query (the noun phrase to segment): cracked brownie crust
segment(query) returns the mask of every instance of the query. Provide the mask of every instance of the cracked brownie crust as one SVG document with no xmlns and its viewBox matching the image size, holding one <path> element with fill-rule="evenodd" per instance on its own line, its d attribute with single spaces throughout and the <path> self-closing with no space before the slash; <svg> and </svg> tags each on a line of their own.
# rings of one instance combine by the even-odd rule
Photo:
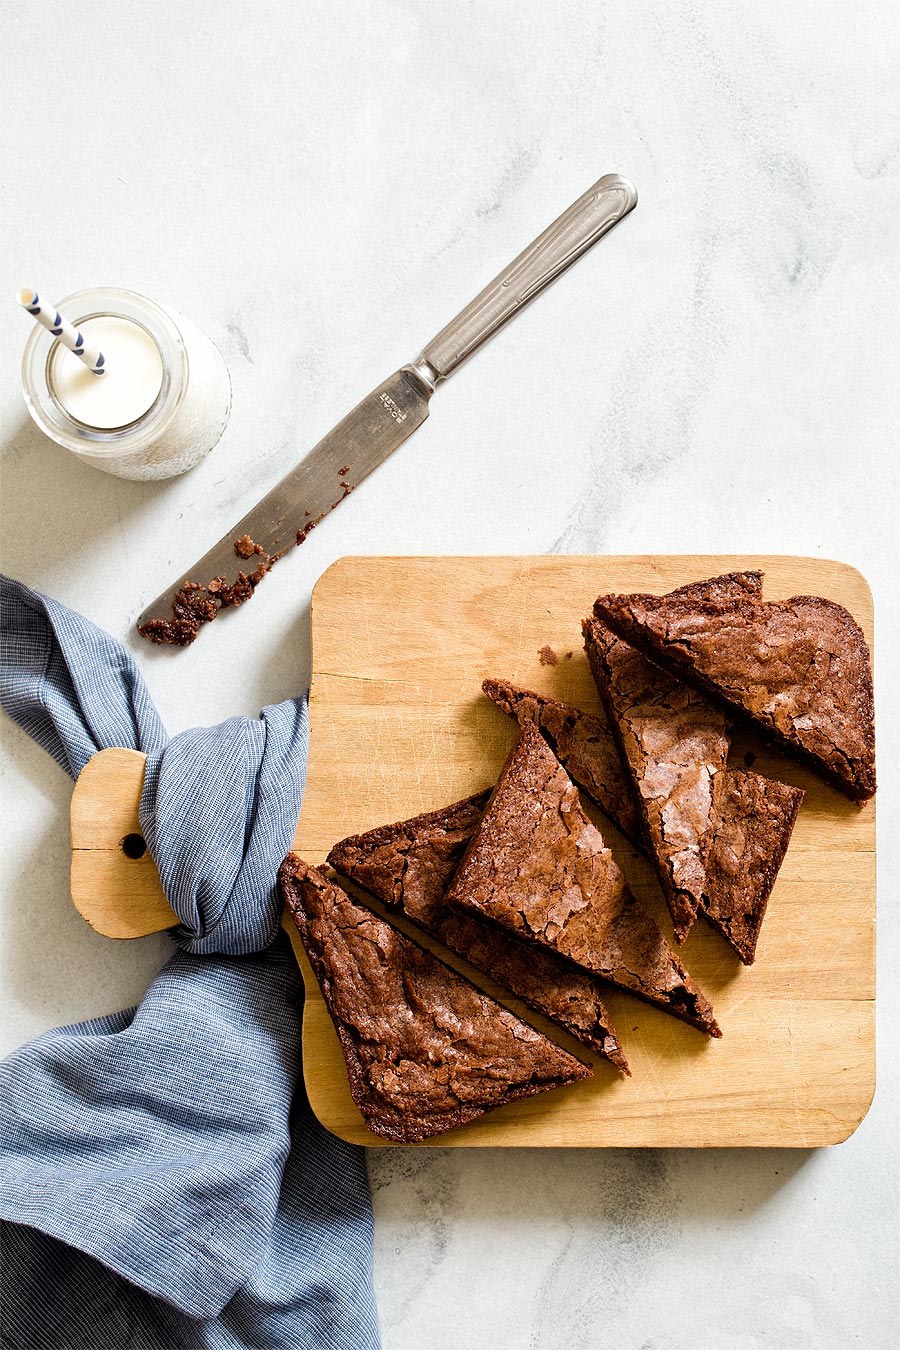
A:
<svg viewBox="0 0 900 1350">
<path fill-rule="evenodd" d="M 426 928 L 434 927 L 446 908 L 444 900 L 448 883 L 480 821 L 491 793 L 489 789 L 444 808 L 348 837 L 334 845 L 327 858 L 329 865 L 348 876 L 387 904 L 401 907 L 408 918 Z"/>
<path fill-rule="evenodd" d="M 788 752 L 800 758 L 852 798 L 865 801 L 875 793 L 873 688 L 869 650 L 861 630 L 845 608 L 821 597 L 796 596 L 782 602 L 766 602 L 749 594 L 741 599 L 707 600 L 688 596 L 602 595 L 594 605 L 595 615 L 653 659 L 724 704 Z"/>
<path fill-rule="evenodd" d="M 281 866 L 279 877 L 284 900 L 301 936 L 341 1043 L 353 1098 L 371 1131 L 402 1144 L 416 1142 L 475 1119 L 494 1107 L 592 1076 L 591 1070 L 359 904 L 292 853 Z"/>
<path fill-rule="evenodd" d="M 523 729 L 448 893 L 448 901 L 479 912 L 517 934 L 550 948 L 569 960 L 651 1002 L 713 1036 L 721 1035 L 708 1001 L 677 960 L 653 920 L 633 896 L 601 836 L 582 811 L 576 788 L 538 731 L 530 724 Z"/>
<path fill-rule="evenodd" d="M 614 738 L 606 718 L 587 713 L 561 702 L 515 686 L 504 680 L 486 678 L 482 684 L 483 692 L 522 727 L 530 723 L 540 730 L 571 778 L 593 798 L 612 822 L 632 842 L 639 844 L 641 839 L 640 821 Z"/>
<path fill-rule="evenodd" d="M 743 964 L 753 964 L 760 930 L 771 890 L 785 855 L 804 794 L 802 790 L 747 771 L 728 769 L 716 779 L 714 808 L 717 823 L 708 854 L 702 908 L 707 917 L 738 954 Z"/>
<path fill-rule="evenodd" d="M 453 908 L 446 901 L 447 886 L 479 822 L 491 792 L 485 792 L 444 808 L 342 840 L 332 848 L 327 860 L 334 869 L 363 886 L 386 904 L 398 907 L 407 918 L 584 1043 L 601 1053 L 626 1074 L 631 1072 L 594 977 L 578 971 L 549 950 L 535 948 L 476 914 Z"/>
<path fill-rule="evenodd" d="M 683 943 L 701 903 L 706 879 L 706 858 L 714 822 L 713 791 L 715 780 L 724 769 L 730 741 L 724 713 L 680 680 L 657 667 L 597 619 L 584 621 L 584 643 L 591 669 L 619 742 L 639 804 L 645 839 L 670 911 L 677 940 Z"/>
</svg>

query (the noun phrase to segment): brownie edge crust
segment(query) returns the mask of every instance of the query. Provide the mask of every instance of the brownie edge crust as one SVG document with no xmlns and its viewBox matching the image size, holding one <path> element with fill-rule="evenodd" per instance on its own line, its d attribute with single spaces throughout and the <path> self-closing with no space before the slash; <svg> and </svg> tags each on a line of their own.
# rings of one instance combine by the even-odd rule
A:
<svg viewBox="0 0 900 1350">
<path fill-rule="evenodd" d="M 448 892 L 449 901 L 482 914 L 525 939 L 550 948 L 569 961 L 621 987 L 716 1038 L 722 1036 L 708 1000 L 681 965 L 652 918 L 629 889 L 602 837 L 581 809 L 576 788 L 542 736 L 532 725 L 525 725 Z"/>
<path fill-rule="evenodd" d="M 716 603 L 674 595 L 613 594 L 597 597 L 593 613 L 665 669 L 671 670 L 757 730 L 783 750 L 801 760 L 854 800 L 867 801 L 876 791 L 873 687 L 870 651 L 860 627 L 844 607 L 823 597 L 798 595 L 776 603 L 750 597 Z"/>
<path fill-rule="evenodd" d="M 282 896 L 301 937 L 341 1043 L 352 1096 L 370 1131 L 398 1143 L 415 1143 L 475 1119 L 498 1106 L 592 1076 L 593 1071 L 361 905 L 294 854 L 289 854 L 278 871 Z"/>
<path fill-rule="evenodd" d="M 483 917 L 447 904 L 446 891 L 458 864 L 479 823 L 490 792 L 485 792 L 442 808 L 341 840 L 330 850 L 327 861 L 338 872 L 355 882 L 532 1007 L 612 1062 L 625 1075 L 631 1072 L 602 996 L 601 982 L 586 972 L 580 972 L 550 950 L 538 949 Z"/>
</svg>

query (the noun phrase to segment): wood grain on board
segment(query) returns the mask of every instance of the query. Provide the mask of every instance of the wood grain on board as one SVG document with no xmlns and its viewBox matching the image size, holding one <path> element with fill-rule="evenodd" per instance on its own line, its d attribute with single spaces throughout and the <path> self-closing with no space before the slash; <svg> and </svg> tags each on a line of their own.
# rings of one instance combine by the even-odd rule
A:
<svg viewBox="0 0 900 1350">
<path fill-rule="evenodd" d="M 581 648 L 580 622 L 599 592 L 641 590 L 659 593 L 724 571 L 761 567 L 767 599 L 820 594 L 847 606 L 872 644 L 872 601 L 865 579 L 848 565 L 819 559 L 780 557 L 535 557 L 517 558 L 344 558 L 321 577 L 313 593 L 310 765 L 295 847 L 309 862 L 320 863 L 339 838 L 449 803 L 495 782 L 517 731 L 479 689 L 485 675 L 499 676 L 594 711 L 599 702 Z M 431 1142 L 440 1146 L 816 1146 L 844 1140 L 862 1119 L 874 1092 L 875 807 L 855 805 L 801 767 L 741 733 L 731 761 L 801 786 L 808 792 L 763 925 L 755 966 L 746 969 L 709 926 L 699 921 L 679 954 L 710 998 L 725 1036 L 718 1042 L 625 994 L 610 989 L 607 1001 L 634 1075 L 624 1080 L 610 1066 L 478 975 L 475 981 L 595 1067 L 595 1079 L 510 1105 Z M 73 898 L 95 927 L 114 936 L 153 931 L 173 922 L 148 855 L 137 861 L 124 857 L 120 839 L 136 830 L 143 757 L 127 751 L 106 751 L 87 766 L 73 799 Z M 353 1105 L 336 1035 L 293 927 L 286 922 L 307 986 L 303 1033 L 305 1078 L 313 1109 L 326 1127 L 353 1142 L 379 1146 Z M 666 907 L 649 868 L 586 801 L 632 884 L 672 940 Z"/>
</svg>

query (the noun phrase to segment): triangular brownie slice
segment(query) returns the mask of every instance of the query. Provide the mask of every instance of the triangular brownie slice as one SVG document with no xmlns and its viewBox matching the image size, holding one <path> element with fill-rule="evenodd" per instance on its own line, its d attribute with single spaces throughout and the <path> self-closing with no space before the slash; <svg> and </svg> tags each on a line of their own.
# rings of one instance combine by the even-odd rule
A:
<svg viewBox="0 0 900 1350">
<path fill-rule="evenodd" d="M 727 766 L 715 779 L 713 825 L 705 848 L 706 862 L 700 909 L 746 964 L 752 964 L 761 925 L 771 890 L 782 862 L 804 794 L 802 790 L 774 781 L 748 770 L 735 770 Z M 482 686 L 495 702 L 522 725 L 536 718 L 543 705 L 556 702 L 499 680 L 486 680 Z M 630 833 L 640 823 L 630 790 L 625 800 L 631 812 L 628 831 L 614 809 L 613 793 L 605 794 L 604 809 L 609 818 L 650 857 L 648 842 Z M 583 742 L 577 719 L 602 722 L 611 738 L 607 721 L 560 703 L 567 725 L 572 718 L 571 738 L 577 748 Z M 572 759 L 563 763 L 575 781 L 596 799 L 575 749 Z M 663 681 L 672 678 L 654 666 Z M 741 574 L 751 580 L 761 574 Z M 544 728 L 545 739 L 554 744 Z"/>
<path fill-rule="evenodd" d="M 821 597 L 797 596 L 781 602 L 767 602 L 752 595 L 731 599 L 635 594 L 600 596 L 594 606 L 595 615 L 660 664 L 719 701 L 788 752 L 802 759 L 853 799 L 866 800 L 875 793 L 873 692 L 870 655 L 863 633 L 845 608 Z"/>
<path fill-rule="evenodd" d="M 522 731 L 447 895 L 450 901 L 482 914 L 517 934 L 529 938 L 677 1016 L 715 1037 L 721 1035 L 708 1001 L 677 960 L 654 921 L 633 896 L 604 841 L 582 810 L 576 788 L 539 732 L 529 724 Z"/>
<path fill-rule="evenodd" d="M 675 922 L 678 903 L 698 906 L 745 963 L 751 965 L 771 889 L 788 845 L 804 792 L 753 773 L 723 767 L 722 752 L 729 749 L 724 715 L 701 695 L 647 659 L 598 620 L 584 622 L 585 645 L 593 673 L 619 733 L 624 755 L 643 802 L 646 838 Z M 762 595 L 762 573 L 745 571 L 690 584 L 670 593 L 670 598 L 724 601 Z M 674 773 L 676 789 L 667 796 L 664 783 Z M 636 693 L 642 698 L 641 707 L 632 701 Z"/>
<path fill-rule="evenodd" d="M 771 891 L 783 860 L 803 797 L 804 791 L 750 771 L 727 768 L 716 780 L 714 791 L 715 826 L 709 843 L 701 910 L 747 966 L 754 961 L 758 937 Z"/>
<path fill-rule="evenodd" d="M 483 681 L 482 690 L 509 716 L 513 717 L 521 727 L 531 723 L 540 730 L 571 778 L 594 799 L 608 817 L 625 836 L 640 847 L 645 847 L 644 836 L 631 784 L 623 766 L 620 750 L 605 711 L 598 715 L 585 712 L 569 704 L 514 685 L 508 680 L 489 678 Z M 670 594 L 687 598 L 698 596 L 715 599 L 736 598 L 743 594 L 762 595 L 762 572 L 746 571 L 683 586 Z"/>
<path fill-rule="evenodd" d="M 302 939 L 342 1046 L 353 1098 L 372 1132 L 401 1143 L 414 1143 L 475 1119 L 494 1107 L 592 1076 L 591 1070 L 352 899 L 295 855 L 289 854 L 279 872 L 282 895 Z"/>
<path fill-rule="evenodd" d="M 697 691 L 655 665 L 596 618 L 583 623 L 585 649 L 594 678 L 616 736 L 635 791 L 648 855 L 655 868 L 671 914 L 676 940 L 683 943 L 701 904 L 706 880 L 706 859 L 714 823 L 714 786 L 716 777 L 724 771 L 730 740 L 725 714 Z"/>
<path fill-rule="evenodd" d="M 445 807 L 343 839 L 333 846 L 327 857 L 328 864 L 364 887 L 386 904 L 399 907 L 409 919 L 428 928 L 438 924 L 447 907 L 444 902 L 448 884 L 480 822 L 492 790 L 488 789 Z"/>
<path fill-rule="evenodd" d="M 447 905 L 447 886 L 481 819 L 490 791 L 443 808 L 341 840 L 328 854 L 329 865 L 362 886 L 386 904 L 397 908 L 411 921 L 587 1045 L 600 1052 L 626 1074 L 630 1071 L 595 977 L 579 971 L 549 950 L 537 949 L 478 915 Z"/>
<path fill-rule="evenodd" d="M 505 680 L 489 678 L 483 681 L 482 690 L 508 715 L 514 718 L 522 728 L 529 723 L 540 730 L 574 782 L 591 796 L 620 831 L 633 842 L 640 843 L 641 827 L 632 793 L 624 771 L 619 751 L 606 717 L 583 712 L 573 706 L 516 686 Z"/>
</svg>

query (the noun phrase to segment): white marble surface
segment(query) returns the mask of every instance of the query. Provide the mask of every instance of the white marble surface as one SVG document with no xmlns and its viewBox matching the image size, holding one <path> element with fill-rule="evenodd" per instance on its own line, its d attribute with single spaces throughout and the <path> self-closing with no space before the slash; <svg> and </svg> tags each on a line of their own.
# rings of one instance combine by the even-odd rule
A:
<svg viewBox="0 0 900 1350">
<path fill-rule="evenodd" d="M 297 3 L 44 3 L 0 7 L 4 132 L 0 140 L 0 295 L 10 299 L 0 331 L 4 569 L 75 606 L 132 646 L 170 730 L 259 708 L 305 687 L 309 589 L 331 560 L 348 552 L 787 552 L 843 558 L 867 573 L 876 597 L 880 780 L 879 1087 L 869 1115 L 850 1142 L 827 1152 L 382 1151 L 373 1157 L 379 1296 L 386 1350 L 526 1349 L 688 1350 L 887 1348 L 896 1329 L 897 1148 L 898 758 L 897 485 L 898 15 L 893 3 L 629 0 Z M 640 189 L 638 211 L 437 394 L 430 423 L 287 561 L 246 611 L 176 657 L 136 642 L 131 625 L 141 606 L 222 531 L 357 399 L 426 340 L 492 273 L 603 171 L 625 172 Z M 234 377 L 234 416 L 220 448 L 187 478 L 158 486 L 122 483 L 65 458 L 27 424 L 16 374 L 27 325 L 10 300 L 23 283 L 60 295 L 97 282 L 128 286 L 178 306 L 220 342 Z M 161 939 L 117 946 L 90 933 L 67 902 L 67 779 L 26 737 L 4 726 L 3 1044 L 10 1048 L 44 1028 L 135 1001 L 164 955 Z"/>
</svg>

